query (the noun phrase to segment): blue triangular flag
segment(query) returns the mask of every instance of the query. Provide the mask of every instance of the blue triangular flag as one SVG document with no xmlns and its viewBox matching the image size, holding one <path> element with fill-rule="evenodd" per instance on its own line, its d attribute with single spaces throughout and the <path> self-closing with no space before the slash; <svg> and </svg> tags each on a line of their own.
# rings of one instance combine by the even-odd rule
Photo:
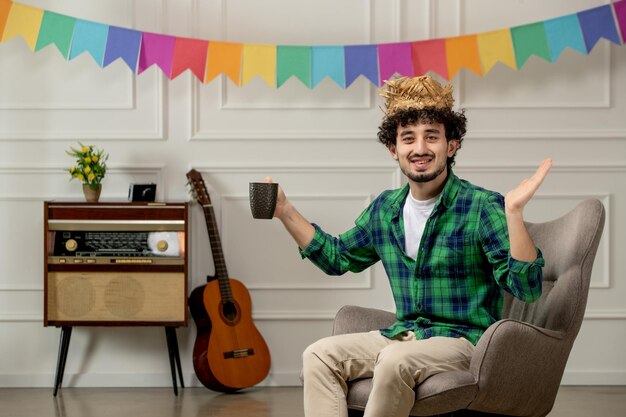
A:
<svg viewBox="0 0 626 417">
<path fill-rule="evenodd" d="M 84 52 L 89 52 L 98 65 L 102 66 L 105 48 L 106 46 L 109 26 L 103 24 L 77 19 L 75 26 L 70 55 L 70 61 Z"/>
<path fill-rule="evenodd" d="M 105 67 L 119 58 L 122 58 L 133 72 L 136 71 L 140 47 L 141 45 L 142 33 L 138 31 L 112 26 L 109 29 L 109 30 L 103 65 Z"/>
<path fill-rule="evenodd" d="M 344 46 L 314 46 L 312 49 L 312 87 L 314 87 L 326 77 L 328 76 L 334 80 L 340 87 L 345 88 L 345 73 L 344 50 Z"/>
<path fill-rule="evenodd" d="M 578 13 L 580 23 L 588 53 L 589 53 L 600 39 L 604 38 L 619 45 L 621 43 L 619 34 L 618 34 L 611 6 L 607 5 L 583 11 Z"/>
<path fill-rule="evenodd" d="M 356 45 L 354 46 L 344 46 L 345 60 L 345 74 L 346 87 L 348 87 L 361 75 L 363 75 L 371 81 L 374 85 L 379 86 L 378 58 L 376 45 Z"/>
<path fill-rule="evenodd" d="M 544 21 L 544 25 L 552 60 L 554 63 L 562 52 L 568 47 L 576 50 L 583 54 L 587 54 L 585 43 L 577 14 L 572 14 L 561 17 Z"/>
</svg>

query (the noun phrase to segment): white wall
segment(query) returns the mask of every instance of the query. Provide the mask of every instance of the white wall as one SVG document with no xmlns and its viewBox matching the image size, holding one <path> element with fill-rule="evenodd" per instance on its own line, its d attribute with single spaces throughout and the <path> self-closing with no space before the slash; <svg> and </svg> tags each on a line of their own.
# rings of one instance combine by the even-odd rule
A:
<svg viewBox="0 0 626 417">
<path fill-rule="evenodd" d="M 43 199 L 82 198 L 79 186 L 64 171 L 72 162 L 63 150 L 79 141 L 98 145 L 110 153 L 110 171 L 104 183 L 103 198 L 126 198 L 129 182 L 157 182 L 159 200 L 187 200 L 185 173 L 192 167 L 202 171 L 214 200 L 230 274 L 247 284 L 254 302 L 254 320 L 269 344 L 274 359 L 268 385 L 297 385 L 301 351 L 311 342 L 330 333 L 334 312 L 345 303 L 393 308 L 385 276 L 380 266 L 350 277 L 329 279 L 303 260 L 278 222 L 252 221 L 247 205 L 247 183 L 269 175 L 279 181 L 304 214 L 331 232 L 341 233 L 379 191 L 401 185 L 400 173 L 374 135 L 382 115 L 376 89 L 362 78 L 345 91 L 327 80 L 311 91 L 294 79 L 276 91 L 257 79 L 241 89 L 221 79 L 202 86 L 187 73 L 170 82 L 155 68 L 135 77 L 120 60 L 103 71 L 86 55 L 66 63 L 52 45 L 34 55 L 20 38 L 0 45 L 0 232 L 0 386 L 52 386 L 60 330 L 43 327 Z M 626 239 L 626 119 L 626 48 L 601 42 L 588 57 L 567 50 L 555 65 L 532 57 L 520 72 L 499 65 L 483 78 L 464 71 L 453 80 L 458 105 L 467 109 L 470 132 L 457 159 L 457 174 L 474 182 L 504 193 L 529 174 L 544 156 L 553 156 L 556 165 L 527 212 L 529 221 L 545 221 L 559 216 L 587 197 L 602 199 L 609 215 L 597 258 L 585 321 L 567 366 L 564 384 L 626 384 L 626 361 L 622 348 L 626 343 L 626 259 L 623 255 Z M 69 0 L 65 1 L 23 0 L 29 4 L 81 18 L 172 35 L 250 43 L 293 44 L 364 44 L 446 37 L 515 26 L 560 16 L 606 3 L 600 0 L 551 1 L 531 0 L 472 1 L 282 0 Z M 169 386 L 170 380 L 164 334 L 160 328 L 76 328 L 72 337 L 64 386 Z M 192 218 L 190 289 L 200 285 L 213 269 L 202 211 L 194 204 Z M 178 331 L 186 384 L 196 384 L 190 356 L 196 330 L 193 324 Z"/>
</svg>

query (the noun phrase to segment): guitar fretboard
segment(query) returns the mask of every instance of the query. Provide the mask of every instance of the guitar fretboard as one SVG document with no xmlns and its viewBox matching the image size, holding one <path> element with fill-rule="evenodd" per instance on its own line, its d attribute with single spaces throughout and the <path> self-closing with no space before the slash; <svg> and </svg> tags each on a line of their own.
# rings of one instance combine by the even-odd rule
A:
<svg viewBox="0 0 626 417">
<path fill-rule="evenodd" d="M 233 301 L 233 296 L 229 280 L 229 276 L 222 247 L 216 219 L 212 204 L 205 204 L 203 207 L 211 248 L 215 267 L 215 273 L 218 280 L 222 299 L 226 301 Z"/>
</svg>

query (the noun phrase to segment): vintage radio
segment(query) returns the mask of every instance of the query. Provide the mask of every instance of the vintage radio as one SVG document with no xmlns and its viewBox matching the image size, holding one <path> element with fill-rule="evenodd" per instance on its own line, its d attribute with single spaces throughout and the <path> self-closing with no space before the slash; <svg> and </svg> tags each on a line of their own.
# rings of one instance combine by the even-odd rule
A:
<svg viewBox="0 0 626 417">
<path fill-rule="evenodd" d="M 50 201 L 44 203 L 45 227 L 44 325 L 66 326 L 81 325 L 148 325 L 187 326 L 187 231 L 188 203 L 87 203 Z"/>
</svg>

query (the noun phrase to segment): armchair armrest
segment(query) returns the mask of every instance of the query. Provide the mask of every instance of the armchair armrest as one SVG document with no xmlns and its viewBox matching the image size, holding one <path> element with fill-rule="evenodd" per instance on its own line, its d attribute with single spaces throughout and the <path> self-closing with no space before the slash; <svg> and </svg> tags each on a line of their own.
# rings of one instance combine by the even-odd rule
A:
<svg viewBox="0 0 626 417">
<path fill-rule="evenodd" d="M 564 333 L 543 328 L 517 320 L 505 319 L 497 322 L 488 328 L 479 341 L 470 365 L 470 370 L 478 384 L 478 394 L 468 408 L 485 412 L 512 415 L 538 416 L 547 414 L 552 407 L 572 344 L 564 338 Z"/>
<path fill-rule="evenodd" d="M 337 313 L 334 320 L 333 335 L 362 332 L 366 332 L 390 326 L 395 322 L 395 314 L 383 310 L 349 305 L 345 305 Z"/>
</svg>

